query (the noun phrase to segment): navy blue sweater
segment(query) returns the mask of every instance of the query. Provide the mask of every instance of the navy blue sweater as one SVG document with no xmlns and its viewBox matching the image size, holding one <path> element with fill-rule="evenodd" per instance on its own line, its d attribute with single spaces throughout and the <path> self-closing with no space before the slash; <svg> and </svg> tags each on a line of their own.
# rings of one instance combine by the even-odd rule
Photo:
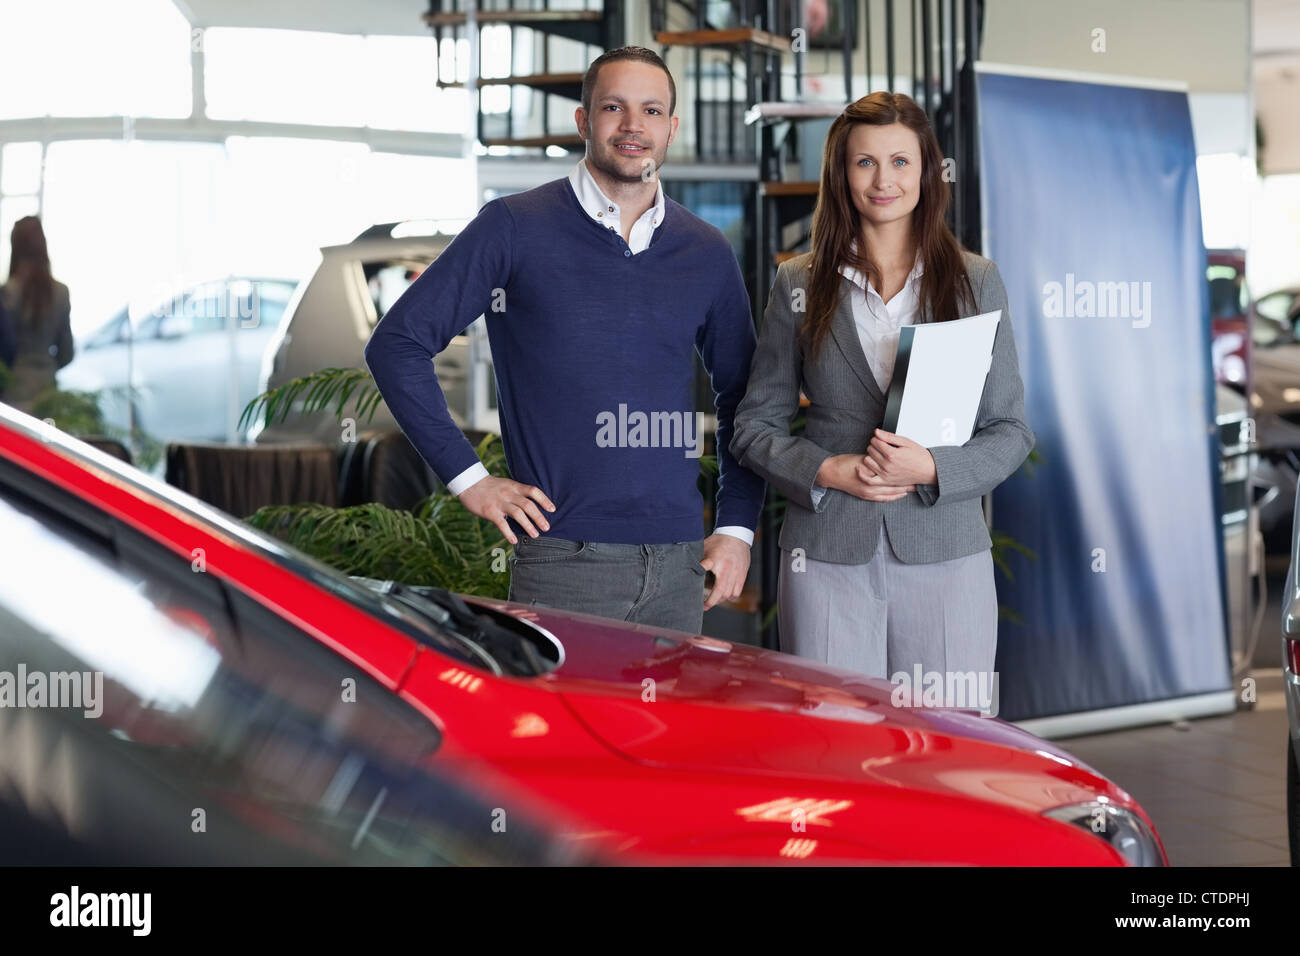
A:
<svg viewBox="0 0 1300 956">
<path fill-rule="evenodd" d="M 557 507 L 547 515 L 551 535 L 565 539 L 648 544 L 699 539 L 704 531 L 698 460 L 684 444 L 694 433 L 693 352 L 699 352 L 715 393 L 720 474 L 716 525 L 755 528 L 765 488 L 761 479 L 738 465 L 728 450 L 735 409 L 743 396 L 755 343 L 747 295 L 735 255 L 721 232 L 666 196 L 664 218 L 644 252 L 633 255 L 621 236 L 590 219 L 565 178 L 522 193 L 491 200 L 388 310 L 365 346 L 365 362 L 401 429 L 445 484 L 478 461 L 473 448 L 450 416 L 431 359 L 480 315 L 486 315 L 507 464 L 513 479 L 539 487 Z M 674 414 L 687 431 L 672 433 L 665 424 Z M 659 424 L 638 431 L 636 412 Z"/>
</svg>

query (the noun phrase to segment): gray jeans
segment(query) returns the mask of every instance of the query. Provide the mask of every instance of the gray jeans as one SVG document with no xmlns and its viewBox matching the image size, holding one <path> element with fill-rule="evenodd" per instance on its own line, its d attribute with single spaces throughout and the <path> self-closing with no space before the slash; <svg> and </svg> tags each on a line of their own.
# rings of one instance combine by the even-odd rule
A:
<svg viewBox="0 0 1300 956">
<path fill-rule="evenodd" d="M 703 554 L 703 539 L 663 544 L 630 544 L 564 540 L 543 535 L 536 538 L 521 535 L 508 562 L 511 570 L 509 601 L 552 607 L 697 634 L 701 633 L 706 569 L 700 564 Z"/>
</svg>

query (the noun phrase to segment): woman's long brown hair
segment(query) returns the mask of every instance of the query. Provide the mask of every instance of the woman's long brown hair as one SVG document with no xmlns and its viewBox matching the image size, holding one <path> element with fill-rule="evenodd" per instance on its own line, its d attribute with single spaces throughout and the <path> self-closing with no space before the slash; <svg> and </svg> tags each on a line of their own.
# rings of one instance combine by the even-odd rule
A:
<svg viewBox="0 0 1300 956">
<path fill-rule="evenodd" d="M 849 194 L 847 168 L 848 135 L 856 124 L 885 125 L 900 123 L 913 131 L 920 141 L 922 174 L 919 201 L 912 215 L 912 231 L 923 265 L 920 293 L 921 316 L 927 303 L 936 322 L 958 318 L 963 292 L 971 303 L 975 299 L 962 257 L 962 248 L 946 224 L 945 216 L 950 199 L 949 185 L 942 176 L 943 156 L 926 113 L 906 94 L 878 91 L 854 102 L 833 122 L 825 142 L 820 188 L 811 231 L 811 273 L 801 336 L 810 356 L 818 353 L 829 331 L 841 291 L 840 265 L 853 264 L 879 288 L 882 278 L 863 236 L 860 215 Z M 857 256 L 851 251 L 856 239 Z"/>
<path fill-rule="evenodd" d="M 18 219 L 11 232 L 11 255 L 9 273 L 11 279 L 21 278 L 21 314 L 29 321 L 36 321 L 45 314 L 53 298 L 53 282 L 45 235 L 39 218 L 33 215 Z"/>
</svg>

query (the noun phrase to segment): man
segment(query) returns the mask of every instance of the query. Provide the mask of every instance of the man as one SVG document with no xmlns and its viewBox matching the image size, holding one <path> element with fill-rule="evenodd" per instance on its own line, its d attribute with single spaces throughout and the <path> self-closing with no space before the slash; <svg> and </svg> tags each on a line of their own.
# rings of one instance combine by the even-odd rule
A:
<svg viewBox="0 0 1300 956">
<path fill-rule="evenodd" d="M 738 466 L 728 449 L 735 408 L 743 396 L 755 343 L 748 298 L 734 253 L 722 233 L 664 195 L 657 174 L 677 130 L 675 85 L 661 57 L 642 47 L 623 47 L 597 57 L 586 73 L 575 119 L 587 152 L 569 177 L 489 202 L 385 314 L 365 348 L 365 361 L 397 422 L 427 462 L 469 511 L 496 524 L 512 545 L 510 599 L 699 633 L 704 610 L 740 595 L 765 486 L 759 478 Z M 485 315 L 496 375 L 503 445 L 513 480 L 490 477 L 450 415 L 429 359 L 480 315 Z M 692 399 L 693 353 L 698 351 L 710 376 L 715 398 L 720 475 L 716 528 L 702 540 L 702 504 L 697 487 L 700 433 Z M 716 581 L 706 600 L 704 582 L 709 570 Z"/>
</svg>

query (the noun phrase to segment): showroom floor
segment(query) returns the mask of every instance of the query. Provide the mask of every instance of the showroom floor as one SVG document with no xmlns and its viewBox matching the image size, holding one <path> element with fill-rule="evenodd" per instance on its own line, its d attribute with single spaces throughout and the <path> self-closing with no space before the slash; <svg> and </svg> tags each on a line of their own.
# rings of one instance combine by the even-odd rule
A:
<svg viewBox="0 0 1300 956">
<path fill-rule="evenodd" d="M 1223 716 L 1060 740 L 1059 744 L 1127 790 L 1151 816 L 1164 842 L 1172 866 L 1289 865 L 1285 810 L 1285 750 L 1288 731 L 1280 668 L 1255 670 L 1258 699 L 1255 708 Z"/>
</svg>

